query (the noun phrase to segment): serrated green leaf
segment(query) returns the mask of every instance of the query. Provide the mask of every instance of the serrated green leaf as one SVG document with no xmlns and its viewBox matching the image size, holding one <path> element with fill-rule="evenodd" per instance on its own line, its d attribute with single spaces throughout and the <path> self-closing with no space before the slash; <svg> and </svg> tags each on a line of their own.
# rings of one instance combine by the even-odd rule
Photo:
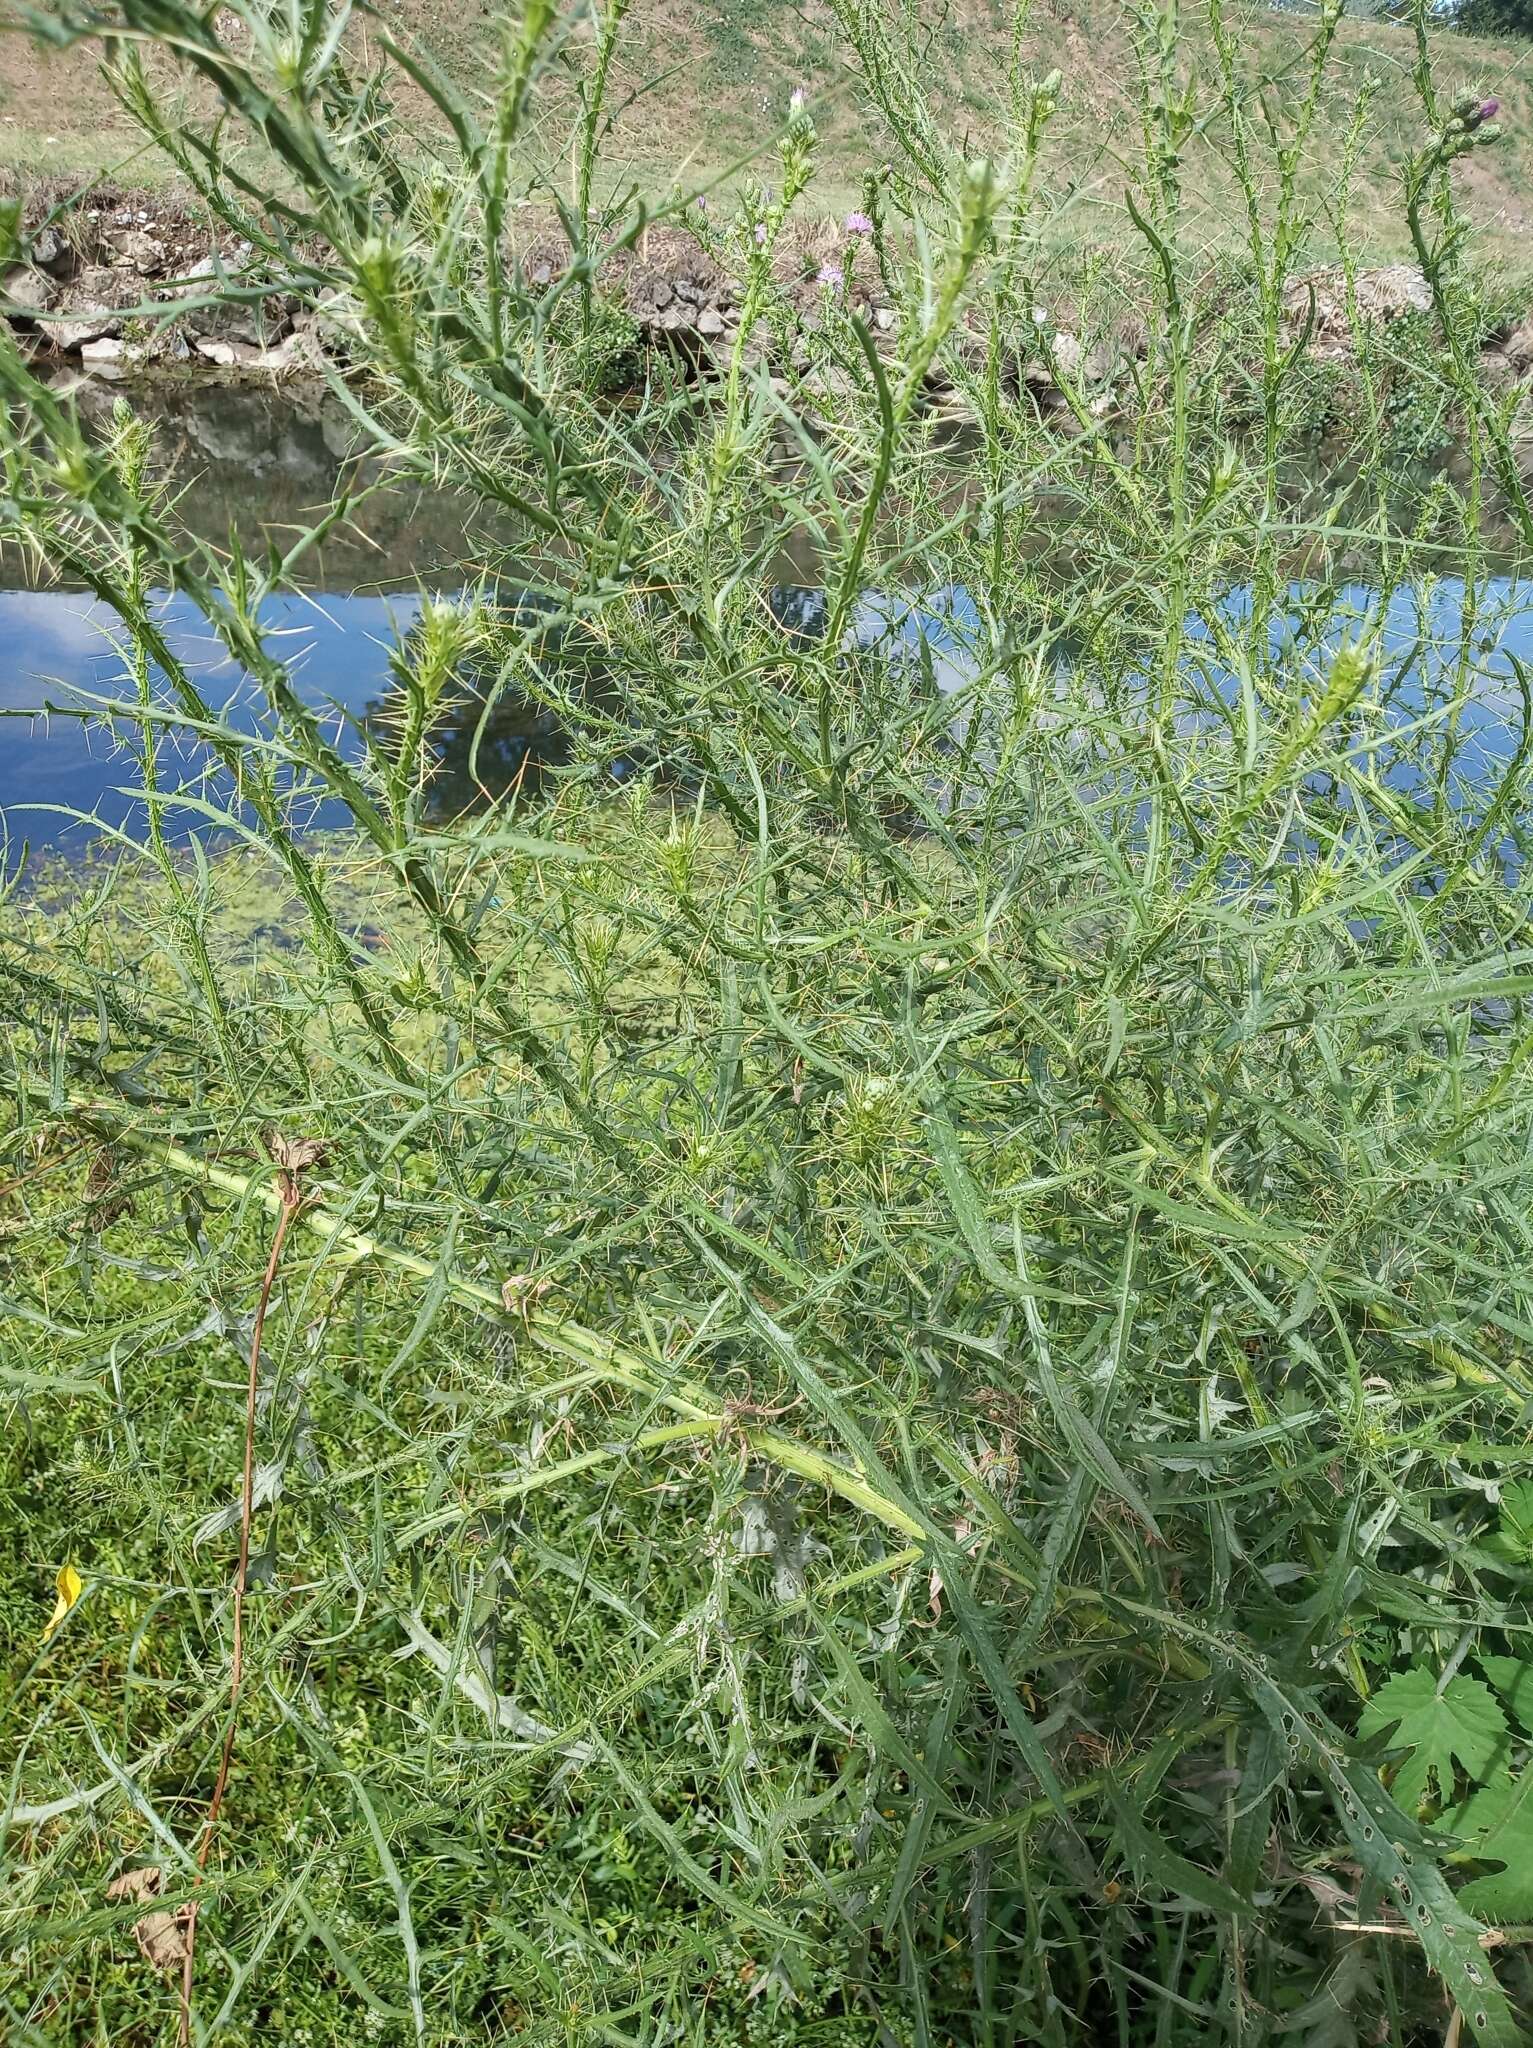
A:
<svg viewBox="0 0 1533 2048">
<path fill-rule="evenodd" d="M 1479 1659 L 1481 1668 L 1517 1722 L 1526 1733 L 1533 1735 L 1533 1662 L 1509 1656 L 1486 1656 Z"/>
<path fill-rule="evenodd" d="M 1533 1481 L 1521 1480 L 1505 1484 L 1501 1490 L 1499 1506 L 1502 1537 L 1510 1547 L 1515 1548 L 1523 1557 L 1533 1559 Z"/>
<path fill-rule="evenodd" d="M 1533 1771 L 1526 1770 L 1515 1780 L 1506 1779 L 1478 1790 L 1456 1810 L 1448 1824 L 1465 1839 L 1465 1853 L 1479 1861 L 1499 1863 L 1504 1867 L 1476 1878 L 1459 1889 L 1458 1898 L 1479 1918 L 1502 1927 L 1533 1922 Z"/>
<path fill-rule="evenodd" d="M 1364 1738 L 1384 1732 L 1396 1724 L 1391 1746 L 1411 1752 L 1398 1768 L 1392 1786 L 1393 1796 L 1408 1810 L 1421 1804 L 1434 1780 L 1438 1796 L 1445 1802 L 1453 1797 L 1455 1760 L 1476 1783 L 1487 1779 L 1508 1742 L 1505 1716 L 1487 1684 L 1461 1673 L 1440 1690 L 1430 1671 L 1413 1668 L 1393 1675 L 1364 1706 L 1358 1729 Z"/>
<path fill-rule="evenodd" d="M 1500 1518 L 1498 1532 L 1483 1539 L 1483 1548 L 1514 1572 L 1528 1568 L 1533 1562 L 1533 1482 L 1522 1480 L 1507 1483 L 1501 1487 L 1499 1506 Z"/>
</svg>

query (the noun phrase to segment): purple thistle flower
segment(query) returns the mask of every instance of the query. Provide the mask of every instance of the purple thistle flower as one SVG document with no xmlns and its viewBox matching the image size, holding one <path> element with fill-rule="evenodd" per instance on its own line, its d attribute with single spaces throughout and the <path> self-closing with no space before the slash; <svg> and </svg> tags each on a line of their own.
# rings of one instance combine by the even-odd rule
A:
<svg viewBox="0 0 1533 2048">
<path fill-rule="evenodd" d="M 873 234 L 875 224 L 867 214 L 854 210 L 846 216 L 845 225 L 846 232 L 851 236 L 865 237 Z"/>
<path fill-rule="evenodd" d="M 768 237 L 768 231 L 765 223 L 758 222 L 755 226 L 753 231 L 755 243 L 759 246 L 764 246 Z"/>
<path fill-rule="evenodd" d="M 838 290 L 843 282 L 840 270 L 833 264 L 826 262 L 818 271 L 816 281 L 823 286 Z"/>
<path fill-rule="evenodd" d="M 1477 123 L 1483 123 L 1494 119 L 1499 112 L 1500 102 L 1495 98 L 1488 98 L 1478 106 L 1475 118 Z"/>
</svg>

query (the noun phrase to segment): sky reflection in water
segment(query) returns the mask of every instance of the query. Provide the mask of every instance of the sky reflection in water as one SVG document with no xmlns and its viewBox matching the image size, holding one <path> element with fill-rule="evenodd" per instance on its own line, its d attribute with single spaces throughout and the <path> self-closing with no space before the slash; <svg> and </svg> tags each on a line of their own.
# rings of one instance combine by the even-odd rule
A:
<svg viewBox="0 0 1533 2048">
<path fill-rule="evenodd" d="M 133 695 L 108 615 L 83 592 L 24 587 L 23 565 L 0 555 L 0 820 L 13 866 L 20 844 L 69 851 L 102 827 L 141 836 L 144 820 L 135 729 L 66 715 L 34 716 L 41 706 Z M 262 615 L 305 700 L 324 710 L 345 753 L 361 750 L 355 722 L 387 693 L 389 649 L 407 633 L 421 602 L 413 590 L 378 591 L 446 578 L 476 543 L 462 500 L 389 490 L 370 499 L 361 527 L 341 530 L 318 565 L 328 590 L 270 600 Z M 1447 577 L 1388 597 L 1376 642 L 1388 687 L 1359 744 L 1378 745 L 1380 772 L 1408 791 L 1419 773 L 1394 743 L 1422 717 L 1453 726 L 1455 787 L 1488 786 L 1517 743 L 1523 713 L 1515 664 L 1533 661 L 1533 583 L 1498 577 L 1481 591 L 1467 701 L 1459 675 L 1464 585 Z M 181 514 L 196 531 L 226 531 L 233 519 L 251 540 L 301 528 L 347 466 L 346 422 L 326 410 L 327 401 L 210 385 L 134 397 L 155 421 L 158 442 L 182 489 Z M 974 599 L 956 585 L 930 594 L 865 599 L 847 639 L 862 649 L 922 662 L 936 690 L 953 695 L 973 679 L 985 632 Z M 1379 615 L 1378 593 L 1359 580 L 1323 610 L 1296 584 L 1287 617 L 1274 623 L 1271 643 L 1287 688 L 1308 697 L 1336 649 Z M 244 730 L 256 729 L 258 696 L 185 599 L 169 599 L 157 608 L 168 638 L 208 698 Z M 1186 720 L 1215 716 L 1239 688 L 1218 657 L 1216 625 L 1242 632 L 1249 618 L 1250 593 L 1236 588 L 1211 620 L 1189 620 Z M 475 757 L 506 788 L 557 740 L 547 716 L 505 703 Z M 818 639 L 825 624 L 821 592 L 787 586 L 772 593 L 772 608 L 787 635 Z M 161 786 L 201 785 L 206 754 L 183 735 L 162 743 Z M 342 805 L 319 798 L 298 806 L 297 824 L 343 824 Z M 165 818 L 169 832 L 212 829 L 208 817 L 185 806 Z M 444 790 L 472 793 L 473 777 L 443 775 Z M 983 769 L 983 744 L 970 757 Z"/>
<path fill-rule="evenodd" d="M 144 825 L 135 727 L 80 720 L 63 708 L 92 696 L 121 699 L 132 694 L 109 614 L 80 592 L 0 589 L 0 820 L 14 846 L 67 848 L 93 829 L 81 817 L 136 835 Z M 1464 586 L 1445 577 L 1423 592 L 1397 591 L 1385 606 L 1376 644 L 1389 694 L 1377 731 L 1381 769 L 1402 789 L 1416 782 L 1415 768 L 1390 758 L 1389 735 L 1423 717 L 1454 722 L 1458 735 L 1455 771 L 1461 787 L 1489 781 L 1515 747 L 1522 710 L 1514 663 L 1533 663 L 1533 583 L 1500 578 L 1481 600 L 1472 650 L 1472 692 L 1463 702 L 1458 674 Z M 389 650 L 409 631 L 421 599 L 407 592 L 389 595 L 334 593 L 291 595 L 269 601 L 262 614 L 305 699 L 326 713 L 343 751 L 354 756 L 361 744 L 353 724 L 387 692 Z M 857 615 L 852 636 L 863 649 L 909 659 L 925 653 L 936 688 L 955 694 L 972 678 L 983 636 L 979 614 L 969 594 L 955 587 L 923 598 L 869 599 Z M 1355 638 L 1378 616 L 1378 593 L 1359 582 L 1345 585 L 1335 606 L 1317 615 L 1304 588 L 1296 586 L 1289 615 L 1273 624 L 1272 641 L 1295 690 L 1308 691 L 1342 642 Z M 259 726 L 258 692 L 222 651 L 194 607 L 177 597 L 157 607 L 171 646 L 188 665 L 206 697 L 244 731 Z M 1189 681 L 1229 698 L 1236 686 L 1221 662 L 1211 625 L 1194 618 L 1189 624 Z M 161 783 L 168 788 L 200 783 L 205 757 L 196 743 L 179 735 L 162 742 Z M 819 592 L 796 590 L 775 593 L 774 610 L 789 632 L 814 638 L 823 623 Z M 340 803 L 326 798 L 302 809 L 301 823 L 316 827 L 346 822 Z M 1236 589 L 1219 608 L 1225 623 L 1239 632 L 1249 618 L 1250 593 Z M 210 820 L 185 808 L 166 819 L 173 833 L 210 825 Z"/>
</svg>

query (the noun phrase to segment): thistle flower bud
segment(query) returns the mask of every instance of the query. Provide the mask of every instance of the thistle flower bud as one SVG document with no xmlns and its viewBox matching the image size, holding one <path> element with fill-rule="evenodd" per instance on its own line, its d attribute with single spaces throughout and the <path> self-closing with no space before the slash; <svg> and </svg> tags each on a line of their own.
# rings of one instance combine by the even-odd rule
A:
<svg viewBox="0 0 1533 2048">
<path fill-rule="evenodd" d="M 1458 96 L 1454 102 L 1454 116 L 1446 125 L 1445 133 L 1450 134 L 1480 131 L 1486 123 L 1493 121 L 1500 109 L 1500 102 L 1494 97 L 1481 98 L 1477 93 L 1467 92 Z"/>
</svg>

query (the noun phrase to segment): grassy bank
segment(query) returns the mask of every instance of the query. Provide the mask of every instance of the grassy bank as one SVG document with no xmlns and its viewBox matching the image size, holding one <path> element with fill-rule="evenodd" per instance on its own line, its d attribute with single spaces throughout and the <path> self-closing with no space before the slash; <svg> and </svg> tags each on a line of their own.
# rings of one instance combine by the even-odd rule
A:
<svg viewBox="0 0 1533 2048">
<path fill-rule="evenodd" d="M 1032 317 L 1058 247 L 1061 90 L 1022 47 L 1005 77 L 1006 147 L 981 158 L 882 16 L 838 13 L 887 170 L 840 229 L 811 323 L 774 272 L 781 239 L 843 161 L 800 106 L 765 181 L 687 208 L 741 311 L 712 378 L 658 355 L 619 405 L 607 393 L 605 262 L 644 225 L 601 168 L 621 44 L 536 11 L 510 24 L 486 111 L 409 66 L 438 118 L 389 130 L 315 6 L 286 41 L 253 7 L 215 30 L 177 0 L 123 0 L 115 22 L 161 46 L 123 92 L 249 261 L 222 289 L 347 307 L 353 373 L 335 396 L 397 477 L 470 491 L 515 538 L 399 642 L 389 696 L 346 749 L 305 703 L 261 602 L 296 581 L 325 524 L 264 559 L 190 532 L 131 407 L 95 436 L 2 336 L 4 526 L 122 621 L 116 718 L 132 737 L 145 822 L 95 869 L 16 894 L 0 914 L 3 1283 L 5 1779 L 1 2007 L 15 2040 L 863 2044 L 1517 2043 L 1528 2011 L 1529 1513 L 1527 680 L 1496 655 L 1502 572 L 1533 554 L 1533 513 L 1515 453 L 1524 388 L 1480 380 L 1486 302 L 1460 202 L 1507 143 L 1424 38 L 1398 231 L 1425 279 L 1417 371 L 1461 453 L 1426 485 L 1398 440 L 1398 332 L 1358 319 L 1347 462 L 1292 490 L 1315 430 L 1313 331 L 1289 304 L 1363 158 L 1317 184 L 1345 36 L 1313 25 L 1296 87 L 1258 119 L 1266 44 L 1226 33 L 1217 90 L 1200 30 L 1145 21 L 1138 152 L 1118 223 L 1145 322 L 1116 411 Z M 574 89 L 572 271 L 536 286 L 505 260 L 507 210 L 534 188 Z M 1222 125 L 1245 216 L 1241 318 L 1199 318 L 1209 261 L 1194 162 Z M 256 729 L 236 730 L 160 636 L 155 591 L 193 603 L 260 692 Z M 498 714 L 514 703 L 560 724 L 558 767 L 472 804 Z M 211 756 L 198 796 L 233 848 L 198 859 L 164 833 L 177 742 Z M 157 95 L 176 42 L 230 118 L 200 149 Z M 768 596 L 790 554 L 824 596 L 786 623 Z M 877 331 L 857 313 L 856 267 L 874 266 L 893 317 Z M 1042 412 L 1025 367 L 1042 347 L 1072 431 Z M 299 829 L 316 792 L 346 807 L 346 834 Z M 1343 627 L 1336 606 L 1360 574 L 1380 601 Z M 939 375 L 966 399 L 964 434 L 931 402 Z M 904 592 L 925 623 L 889 644 Z"/>
<path fill-rule="evenodd" d="M 598 182 L 608 191 L 635 181 L 652 197 L 724 177 L 730 183 L 770 165 L 792 87 L 808 93 L 824 146 L 815 197 L 832 214 L 860 204 L 865 175 L 888 158 L 888 143 L 861 90 L 856 42 L 834 6 L 633 0 L 612 74 Z M 1111 253 L 1120 243 L 1121 188 L 1141 153 L 1140 80 L 1145 38 L 1139 9 L 1110 0 L 1012 7 L 1004 0 L 967 0 L 910 23 L 909 57 L 942 123 L 978 153 L 1006 132 L 1006 72 L 1014 43 L 1036 79 L 1058 72 L 1060 105 L 1044 153 L 1038 226 L 1060 252 L 1082 244 Z M 1399 206 L 1402 169 L 1418 144 L 1412 31 L 1401 23 L 1343 20 L 1298 173 L 1300 192 L 1321 218 L 1323 252 L 1378 264 L 1409 254 Z M 170 178 L 169 163 L 150 148 L 98 71 L 99 51 L 89 46 L 49 53 L 17 35 L 0 36 L 0 163 L 25 178 L 109 174 L 135 184 Z M 1459 167 L 1459 199 L 1492 255 L 1522 275 L 1533 180 L 1533 111 L 1529 46 L 1489 42 L 1433 26 L 1434 55 L 1442 75 L 1502 98 L 1508 138 L 1499 156 Z M 497 53 L 494 16 L 440 9 L 432 0 L 397 0 L 380 15 L 356 17 L 348 44 L 360 69 L 377 60 L 381 33 L 417 40 L 471 100 L 480 95 Z M 1185 197 L 1189 229 L 1211 251 L 1239 244 L 1244 203 L 1226 128 L 1217 115 L 1188 156 Z M 1222 10 L 1249 78 L 1269 80 L 1272 105 L 1301 88 L 1311 21 L 1263 5 Z M 1191 86 L 1197 115 L 1212 114 L 1221 62 L 1206 0 L 1179 7 L 1177 89 Z M 568 79 L 551 79 L 530 144 L 553 187 L 568 194 Z M 408 125 L 442 118 L 408 76 L 390 78 Z M 212 106 L 167 63 L 158 72 L 194 116 Z M 1343 163 L 1352 165 L 1341 219 L 1331 223 Z M 899 27 L 900 10 L 869 8 L 866 18 Z"/>
</svg>

